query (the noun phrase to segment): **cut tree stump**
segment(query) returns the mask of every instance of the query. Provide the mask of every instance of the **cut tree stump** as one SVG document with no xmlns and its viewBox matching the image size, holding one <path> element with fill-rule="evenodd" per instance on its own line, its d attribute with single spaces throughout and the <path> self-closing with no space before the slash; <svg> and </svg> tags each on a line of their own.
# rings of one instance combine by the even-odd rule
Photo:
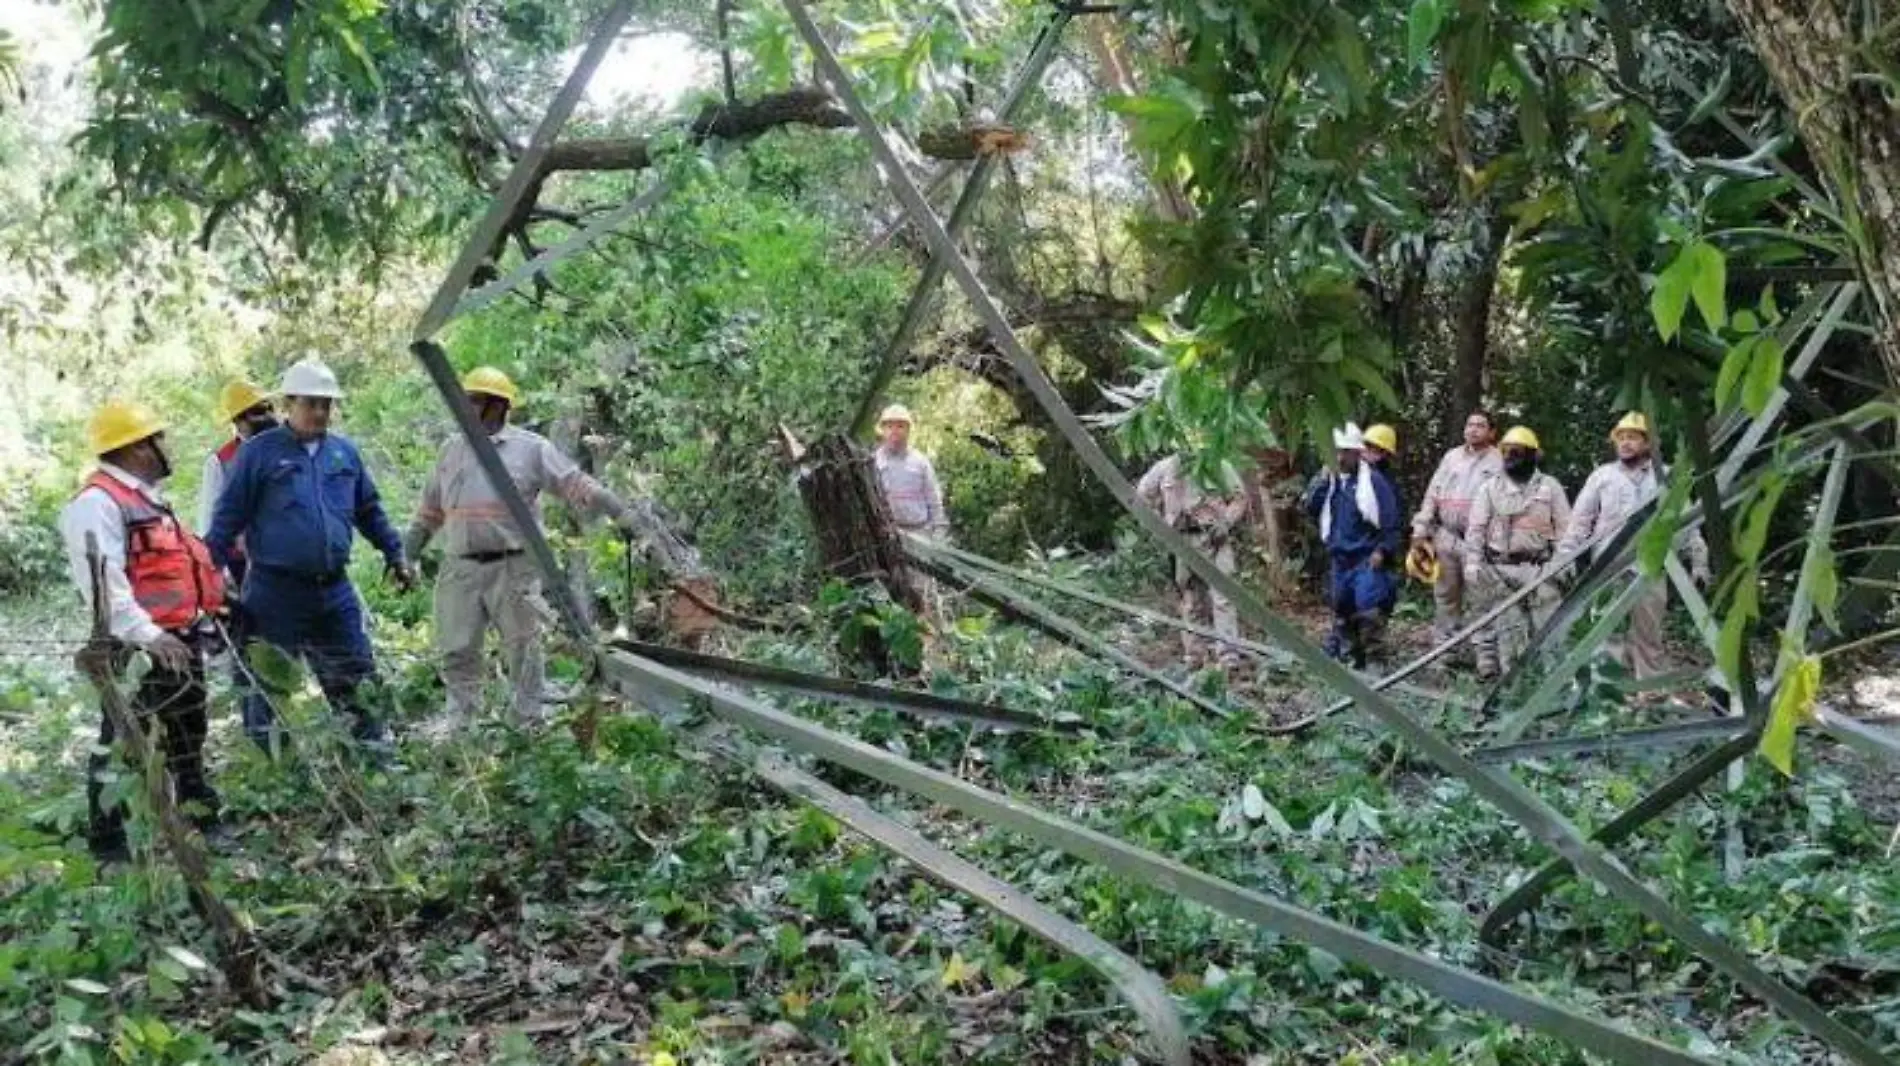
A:
<svg viewBox="0 0 1900 1066">
<path fill-rule="evenodd" d="M 907 562 L 902 541 L 881 492 L 871 457 L 839 433 L 824 437 L 802 453 L 797 484 L 814 529 L 823 572 L 857 586 L 876 581 L 892 599 L 922 617 L 927 609 L 920 579 Z M 873 633 L 861 650 L 866 665 L 885 675 L 898 666 Z"/>
</svg>

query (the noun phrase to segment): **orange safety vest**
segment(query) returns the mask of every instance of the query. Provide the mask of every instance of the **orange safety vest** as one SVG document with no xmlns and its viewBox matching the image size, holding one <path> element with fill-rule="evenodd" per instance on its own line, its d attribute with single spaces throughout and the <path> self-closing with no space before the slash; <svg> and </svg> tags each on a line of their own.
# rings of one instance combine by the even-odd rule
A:
<svg viewBox="0 0 1900 1066">
<path fill-rule="evenodd" d="M 204 614 L 218 611 L 223 605 L 223 580 L 204 543 L 183 527 L 171 510 L 156 503 L 102 470 L 88 477 L 86 487 L 102 489 L 119 507 L 125 524 L 127 545 L 125 571 L 135 599 L 159 627 L 169 630 L 186 629 Z"/>
</svg>

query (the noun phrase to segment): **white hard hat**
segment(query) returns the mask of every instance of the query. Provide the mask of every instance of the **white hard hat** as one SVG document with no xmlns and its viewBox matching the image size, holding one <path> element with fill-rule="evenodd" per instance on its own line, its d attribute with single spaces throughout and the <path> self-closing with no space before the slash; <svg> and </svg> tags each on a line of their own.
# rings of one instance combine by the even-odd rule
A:
<svg viewBox="0 0 1900 1066">
<path fill-rule="evenodd" d="M 1348 422 L 1343 428 L 1333 430 L 1333 442 L 1337 450 L 1358 450 L 1364 448 L 1364 439 L 1360 427 L 1355 423 Z"/>
<path fill-rule="evenodd" d="M 312 359 L 306 359 L 293 364 L 283 377 L 280 392 L 284 396 L 298 396 L 340 399 L 343 395 L 334 373 L 322 362 Z"/>
</svg>

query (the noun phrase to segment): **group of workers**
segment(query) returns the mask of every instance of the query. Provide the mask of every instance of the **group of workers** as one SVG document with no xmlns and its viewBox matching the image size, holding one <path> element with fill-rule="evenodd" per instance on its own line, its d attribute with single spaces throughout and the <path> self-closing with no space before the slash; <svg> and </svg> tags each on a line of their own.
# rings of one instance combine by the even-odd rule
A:
<svg viewBox="0 0 1900 1066">
<path fill-rule="evenodd" d="M 209 835 L 218 833 L 221 804 L 205 773 L 203 748 L 207 729 L 206 661 L 231 651 L 246 733 L 270 751 L 281 745 L 269 694 L 242 652 L 257 641 L 307 664 L 332 708 L 373 758 L 387 759 L 389 727 L 368 691 L 377 670 L 361 603 L 347 571 L 355 535 L 362 534 L 382 556 L 387 577 L 405 591 L 419 580 L 412 560 L 439 534 L 446 554 L 435 589 L 435 631 L 448 700 L 440 730 L 465 724 L 483 683 L 482 645 L 488 629 L 498 630 L 516 717 L 528 724 L 543 719 L 542 637 L 547 614 L 524 538 L 460 435 L 444 444 L 406 537 L 392 524 L 360 450 L 330 425 L 343 394 L 333 371 L 308 359 L 288 368 L 275 398 L 244 380 L 225 385 L 218 406 L 233 435 L 206 459 L 196 535 L 178 518 L 162 487 L 174 469 L 163 420 L 143 404 L 112 400 L 93 412 L 85 431 L 97 464 L 59 518 L 73 578 L 88 606 L 93 602 L 91 551 L 104 562 L 104 613 L 110 637 L 148 653 L 151 663 L 133 698 L 135 713 L 163 723 L 165 758 L 179 803 Z M 556 494 L 581 514 L 607 516 L 675 580 L 703 580 L 696 554 L 666 528 L 650 502 L 629 503 L 606 489 L 545 438 L 508 423 L 520 393 L 503 372 L 481 367 L 464 377 L 463 389 L 520 494 L 537 510 L 542 493 Z M 89 846 L 103 860 L 121 859 L 127 852 L 122 810 L 103 796 L 113 724 L 106 718 L 88 768 Z"/>
<path fill-rule="evenodd" d="M 166 760 L 178 799 L 207 831 L 216 831 L 220 804 L 204 770 L 207 660 L 231 650 L 246 734 L 270 751 L 281 743 L 269 693 L 247 665 L 243 649 L 259 641 L 308 664 L 328 702 L 372 756 L 387 752 L 389 728 L 366 691 L 377 671 L 360 600 L 346 569 L 358 533 L 382 555 L 387 577 L 405 591 L 419 580 L 412 560 L 438 537 L 446 554 L 434 590 L 435 632 L 447 697 L 436 731 L 463 728 L 480 702 L 485 634 L 497 630 L 517 720 L 530 724 L 543 720 L 543 635 L 548 614 L 527 542 L 464 437 L 445 442 L 406 535 L 397 533 L 358 447 L 329 427 L 344 393 L 330 368 L 310 359 L 290 366 L 275 397 L 242 380 L 225 385 L 218 406 L 233 435 L 205 459 L 198 515 L 202 538 L 180 522 L 161 487 L 174 470 L 162 421 L 144 405 L 113 400 L 95 411 L 86 430 L 96 465 L 59 520 L 74 580 L 90 605 L 92 548 L 102 557 L 109 635 L 151 657 L 133 701 L 139 714 L 162 720 Z M 1545 569 L 1607 536 L 1658 492 L 1662 479 L 1647 418 L 1632 411 L 1610 433 L 1617 457 L 1590 474 L 1573 509 L 1560 482 L 1539 470 L 1542 446 L 1532 429 L 1516 425 L 1496 441 L 1492 416 L 1479 410 L 1465 420 L 1462 443 L 1444 453 L 1411 520 L 1411 549 L 1402 552 L 1405 510 L 1389 467 L 1399 446 L 1392 426 L 1345 426 L 1333 433 L 1334 461 L 1310 486 L 1303 501 L 1331 561 L 1325 597 L 1334 619 L 1324 649 L 1361 669 L 1373 658 L 1399 592 L 1400 569 L 1434 585 L 1435 635 L 1442 643 L 1463 627 L 1467 608 L 1483 612 L 1530 585 L 1537 587 L 1474 639 L 1480 678 L 1508 671 L 1560 598 Z M 483 366 L 463 378 L 463 390 L 516 489 L 537 515 L 542 494 L 555 494 L 579 514 L 608 518 L 670 578 L 707 586 L 697 557 L 645 499 L 630 503 L 605 488 L 546 438 L 510 423 L 520 392 L 501 371 Z M 1211 488 L 1179 453 L 1157 462 L 1139 481 L 1136 495 L 1229 574 L 1254 497 L 1231 472 Z M 874 468 L 892 519 L 901 531 L 937 539 L 949 534 L 942 489 L 930 460 L 910 446 L 913 415 L 897 404 L 881 414 Z M 1181 616 L 1217 638 L 1214 662 L 1237 663 L 1238 620 L 1231 603 L 1177 563 Z M 103 858 L 124 855 L 123 814 L 102 796 L 113 724 L 105 719 L 88 770 L 89 844 Z M 1666 586 L 1659 585 L 1633 609 L 1622 656 L 1639 678 L 1661 672 Z M 1183 632 L 1183 653 L 1193 666 L 1209 661 L 1200 635 Z M 1706 549 L 1698 536 L 1688 545 L 1694 579 L 1707 582 Z"/>
<path fill-rule="evenodd" d="M 1400 593 L 1400 570 L 1434 586 L 1434 637 L 1442 643 L 1464 628 L 1467 611 L 1485 613 L 1527 588 L 1526 595 L 1473 637 L 1476 672 L 1484 681 L 1496 678 L 1518 660 L 1562 597 L 1549 566 L 1607 538 L 1658 492 L 1662 477 L 1647 416 L 1631 411 L 1610 432 L 1617 458 L 1591 472 L 1573 507 L 1560 481 L 1540 469 L 1542 446 L 1533 429 L 1515 425 L 1498 439 L 1490 413 L 1476 410 L 1464 421 L 1463 442 L 1444 453 L 1410 522 L 1410 548 L 1405 548 L 1405 509 L 1390 468 L 1398 449 L 1397 433 L 1390 425 L 1344 426 L 1333 433 L 1334 459 L 1304 493 L 1303 509 L 1316 526 L 1330 563 L 1324 596 L 1333 620 L 1323 646 L 1329 655 L 1363 669 L 1379 655 L 1384 629 Z M 1236 569 L 1236 544 L 1250 517 L 1250 497 L 1235 474 L 1212 489 L 1190 472 L 1188 458 L 1177 453 L 1153 465 L 1137 484 L 1137 496 L 1195 544 L 1224 573 Z M 1231 604 L 1178 562 L 1176 578 L 1181 618 L 1218 637 L 1214 660 L 1224 668 L 1237 664 L 1238 619 Z M 1664 666 L 1662 625 L 1668 588 L 1660 583 L 1637 603 L 1616 654 L 1639 679 L 1658 675 Z M 1708 582 L 1706 545 L 1697 534 L 1687 544 L 1692 577 L 1700 584 Z M 1183 651 L 1189 666 L 1210 661 L 1200 636 L 1183 632 Z"/>
</svg>

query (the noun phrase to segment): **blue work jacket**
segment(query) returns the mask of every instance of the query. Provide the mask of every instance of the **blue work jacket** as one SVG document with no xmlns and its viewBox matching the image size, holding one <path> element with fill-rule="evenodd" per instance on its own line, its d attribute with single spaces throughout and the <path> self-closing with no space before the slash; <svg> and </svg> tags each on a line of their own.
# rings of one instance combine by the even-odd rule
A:
<svg viewBox="0 0 1900 1066">
<path fill-rule="evenodd" d="M 1396 488 L 1383 471 L 1370 466 L 1373 490 L 1379 506 L 1380 522 L 1375 526 L 1360 514 L 1356 501 L 1353 479 L 1341 479 L 1330 473 L 1324 474 L 1313 482 L 1306 501 L 1306 512 L 1317 522 L 1332 483 L 1339 482 L 1334 494 L 1331 530 L 1326 545 L 1333 558 L 1356 560 L 1380 549 L 1388 560 L 1396 559 L 1401 552 L 1402 532 L 1407 516 L 1403 513 Z"/>
<path fill-rule="evenodd" d="M 252 437 L 236 454 L 205 539 L 215 561 L 228 566 L 240 534 L 249 565 L 297 577 L 330 580 L 341 576 L 349 561 L 354 531 L 359 531 L 378 548 L 392 567 L 404 559 L 400 536 L 382 506 L 377 489 L 354 444 L 333 432 L 318 439 L 314 454 L 284 426 Z"/>
</svg>

